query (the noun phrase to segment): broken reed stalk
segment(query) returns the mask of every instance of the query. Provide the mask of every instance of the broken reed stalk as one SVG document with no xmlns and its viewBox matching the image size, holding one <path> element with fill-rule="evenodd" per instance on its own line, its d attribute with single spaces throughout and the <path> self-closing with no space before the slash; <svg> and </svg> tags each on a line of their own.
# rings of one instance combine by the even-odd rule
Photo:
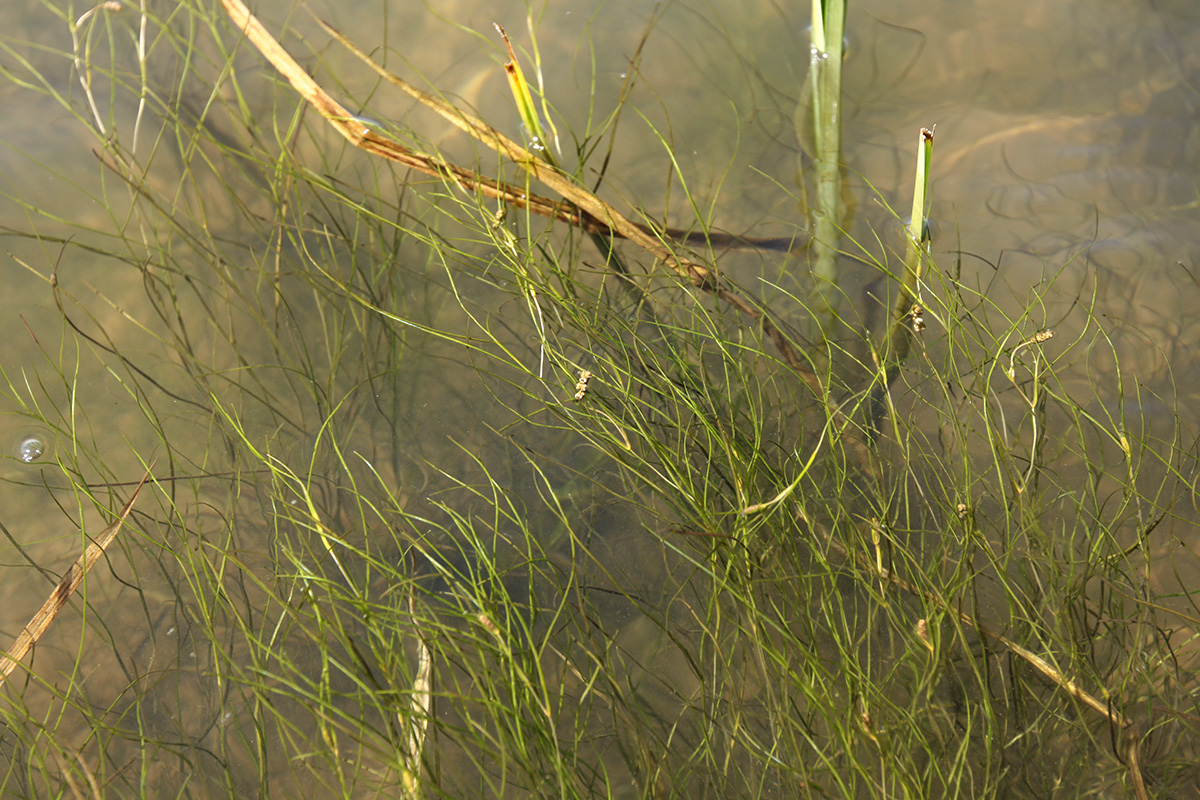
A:
<svg viewBox="0 0 1200 800">
<path fill-rule="evenodd" d="M 928 259 L 929 230 L 926 217 L 930 192 L 930 172 L 935 124 L 931 129 L 921 128 L 919 139 L 912 208 L 909 223 L 905 231 L 907 243 L 905 261 L 886 339 L 883 344 L 883 353 L 880 378 L 872 390 L 868 404 L 868 432 L 872 442 L 878 438 L 881 425 L 889 409 L 888 396 L 891 385 L 898 376 L 911 348 L 912 338 L 924 329 L 923 310 L 919 303 L 919 288 L 924 266 Z"/>
<path fill-rule="evenodd" d="M 520 116 L 534 148 L 544 154 L 544 160 L 554 168 L 559 169 L 557 162 L 548 146 L 547 141 L 531 91 L 513 47 L 503 27 L 498 23 L 492 23 L 504 42 L 509 56 L 509 61 L 504 64 L 509 84 Z"/>
<path fill-rule="evenodd" d="M 7 652 L 0 655 L 0 687 L 12 672 L 29 651 L 39 640 L 116 536 L 131 512 L 141 490 L 150 477 L 154 465 L 153 461 L 114 521 L 103 530 L 95 540 L 90 543 L 68 570 L 43 605 L 33 616 Z"/>
<path fill-rule="evenodd" d="M 898 365 L 907 358 L 913 337 L 923 326 L 920 299 L 919 284 L 929 256 L 929 232 L 926 220 L 930 194 L 930 172 L 933 142 L 936 125 L 929 129 L 922 128 L 920 132 L 912 208 L 906 234 L 907 244 L 903 275 L 893 310 L 888 345 L 887 362 Z"/>
<path fill-rule="evenodd" d="M 846 0 L 812 0 L 812 27 L 810 73 L 814 154 L 816 175 L 816 207 L 814 217 L 812 288 L 813 313 L 823 338 L 829 335 L 838 316 L 840 293 L 838 286 L 839 269 L 838 265 L 844 213 L 841 133 L 841 80 Z"/>
<path fill-rule="evenodd" d="M 549 146 L 531 90 L 512 45 L 503 27 L 498 23 L 492 23 L 503 40 L 510 59 L 504 65 L 512 94 L 532 148 L 540 153 L 550 167 L 561 172 L 562 170 Z M 597 249 L 604 257 L 604 263 L 620 276 L 623 282 L 639 300 L 639 305 L 645 305 L 647 299 L 645 293 L 631 279 L 630 273 L 615 249 L 613 237 L 597 232 L 588 232 Z"/>
<path fill-rule="evenodd" d="M 630 240 L 665 263 L 678 277 L 730 304 L 761 325 L 786 362 L 825 403 L 830 419 L 837 424 L 839 437 L 849 447 L 868 476 L 877 477 L 878 466 L 865 443 L 848 435 L 848 421 L 824 391 L 819 378 L 805 363 L 763 310 L 723 285 L 709 268 L 673 253 L 659 237 L 637 225 L 589 191 L 576 185 L 559 171 L 489 125 L 387 71 L 328 24 L 318 19 L 324 29 L 379 75 L 484 144 L 518 164 L 568 201 L 566 221 L 587 229 L 582 222 L 588 219 L 604 227 L 595 228 Z M 474 191 L 523 207 L 528 207 L 527 191 L 508 187 L 432 156 L 419 154 L 366 128 L 317 84 L 247 9 L 241 0 L 220 0 L 233 22 L 262 54 L 335 129 L 356 147 L 436 176 L 452 180 L 466 191 Z M 1138 800 L 1148 800 L 1139 762 L 1140 740 L 1135 724 L 1088 693 L 1039 656 L 987 628 L 939 596 L 919 590 L 883 569 L 879 576 L 908 592 L 924 596 L 968 625 L 1007 648 L 1075 698 L 1103 714 L 1126 734 L 1128 764 Z M 931 147 L 933 131 L 922 132 L 922 145 Z M 919 212 L 913 215 L 923 225 L 924 198 Z M 839 30 L 836 52 L 840 68 L 841 34 Z M 827 533 L 823 539 L 846 553 Z M 882 570 L 872 563 L 870 570 Z M 927 168 L 922 178 L 927 182 Z M 886 383 L 881 393 L 886 397 Z"/>
<path fill-rule="evenodd" d="M 329 34 L 383 78 L 482 143 L 516 163 L 567 201 L 563 204 L 546 201 L 559 210 L 551 216 L 589 230 L 624 238 L 646 250 L 689 284 L 729 304 L 760 325 L 783 359 L 823 403 L 842 437 L 871 476 L 877 471 L 867 446 L 853 435 L 848 421 L 816 375 L 762 308 L 724 285 L 712 269 L 675 253 L 659 234 L 634 223 L 610 205 L 486 123 L 434 95 L 421 90 L 386 70 L 331 26 L 318 18 L 318 22 Z M 299 93 L 340 135 L 362 150 L 453 182 L 463 189 L 524 208 L 530 207 L 528 190 L 503 184 L 434 156 L 418 153 L 367 128 L 311 78 L 240 0 L 220 0 L 234 24 Z"/>
</svg>

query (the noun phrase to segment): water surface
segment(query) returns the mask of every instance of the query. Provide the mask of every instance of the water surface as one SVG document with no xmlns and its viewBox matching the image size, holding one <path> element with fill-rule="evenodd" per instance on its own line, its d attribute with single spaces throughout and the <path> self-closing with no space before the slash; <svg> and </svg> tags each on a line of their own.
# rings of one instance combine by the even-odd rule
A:
<svg viewBox="0 0 1200 800">
<path fill-rule="evenodd" d="M 887 207 L 906 209 L 919 128 L 937 126 L 932 218 L 941 224 L 934 260 L 987 300 L 997 327 L 1011 326 L 1013 341 L 1045 327 L 1058 334 L 1047 350 L 1077 403 L 1099 418 L 1124 421 L 1155 449 L 1181 425 L 1181 442 L 1161 448 L 1165 458 L 1194 446 L 1198 368 L 1193 308 L 1200 299 L 1196 209 L 1200 16 L 1188 3 L 1039 0 L 970 3 L 864 0 L 851 8 L 845 111 L 846 158 L 860 197 L 852 235 L 874 253 L 873 232 L 894 226 Z M 71 46 L 65 23 L 40 5 L 10 3 L 0 13 L 7 35 L 72 102 L 76 117 L 51 98 L 5 83 L 0 93 L 11 112 L 0 122 L 1 220 L 11 257 L 4 266 L 9 313 L 0 318 L 4 368 L 20 399 L 5 398 L 0 444 L 10 443 L 0 495 L 11 537 L 0 630 L 15 635 L 52 584 L 23 560 L 61 572 L 80 549 L 76 521 L 102 525 L 94 511 L 63 514 L 43 487 L 64 484 L 47 465 L 76 448 L 70 431 L 84 431 L 103 458 L 86 466 L 88 480 L 137 479 L 143 456 L 170 443 L 183 476 L 237 469 L 203 412 L 165 393 L 190 387 L 196 365 L 248 375 L 245 424 L 297 466 L 319 448 L 322 413 L 346 423 L 345 439 L 379 475 L 417 501 L 446 488 L 445 474 L 472 475 L 472 453 L 492 462 L 515 498 L 534 504 L 539 484 L 497 430 L 525 446 L 562 448 L 561 495 L 595 535 L 598 560 L 650 597 L 673 572 L 629 511 L 597 506 L 570 486 L 570 472 L 591 466 L 570 436 L 562 440 L 516 425 L 503 384 L 457 348 L 415 335 L 411 353 L 388 382 L 376 382 L 370 327 L 348 333 L 346 353 L 312 348 L 332 323 L 320 298 L 293 296 L 300 322 L 271 338 L 250 311 L 220 328 L 203 292 L 180 303 L 185 325 L 162 319 L 148 295 L 133 239 L 169 242 L 181 233 L 129 224 L 129 187 L 100 166 L 76 75 L 62 52 Z M 553 103 L 568 162 L 575 144 L 596 134 L 626 85 L 631 87 L 599 193 L 614 204 L 684 228 L 695 225 L 697 212 L 716 229 L 765 236 L 800 236 L 806 224 L 796 196 L 800 154 L 794 119 L 808 57 L 804 13 L 772 4 L 555 3 L 533 9 L 546 93 Z M 398 71 L 423 81 L 515 136 L 520 135 L 491 22 L 502 21 L 519 48 L 530 48 L 525 5 L 463 2 L 437 4 L 313 5 L 314 10 Z M 181 577 L 143 552 L 116 570 L 125 582 L 99 583 L 88 601 L 137 634 L 125 656 L 141 670 L 173 657 L 172 678 L 152 690 L 154 731 L 204 741 L 243 708 L 213 681 L 203 648 L 195 648 L 177 592 Z M 150 177 L 158 188 L 180 186 L 178 211 L 206 235 L 243 246 L 246 257 L 320 247 L 322 218 L 295 242 L 272 242 L 258 226 L 278 212 L 265 170 L 220 160 L 202 177 L 201 155 L 156 158 Z M 353 65 L 302 12 L 284 1 L 260 4 L 264 22 L 357 114 L 416 130 L 416 139 L 490 175 L 496 163 L 460 134 Z M 427 246 L 406 241 L 390 309 L 421 325 L 460 332 L 472 326 Z M 793 299 L 806 285 L 801 254 L 727 252 L 718 264 L 797 327 L 806 321 Z M 38 652 L 37 671 L 65 675 L 87 660 L 84 681 L 98 707 L 119 695 L 127 667 L 112 652 L 79 658 L 78 630 L 63 628 Z M 681 657 L 621 606 L 606 623 L 683 695 L 691 684 Z M 531 320 L 504 293 L 482 281 L 462 285 L 468 310 L 503 321 L 531 366 L 539 357 Z M 288 127 L 295 99 L 245 47 L 236 61 L 249 109 Z M 319 134 L 257 143 L 264 153 L 290 149 L 299 162 L 354 187 L 373 175 L 354 154 L 322 161 L 332 145 Z M 1177 551 L 1195 538 L 1189 520 L 1172 517 L 1151 546 L 1176 555 L 1150 578 L 1159 592 L 1193 588 L 1200 572 Z M 329 406 L 311 409 L 291 367 L 311 358 L 327 367 Z M 237 504 L 184 511 L 219 529 L 224 519 L 255 519 L 252 480 Z M 96 87 L 125 131 L 138 116 L 136 92 Z M 164 48 L 149 62 L 151 86 L 171 87 L 185 66 Z M 878 273 L 848 258 L 845 279 L 856 309 Z M 66 307 L 93 342 L 63 326 L 48 278 L 57 267 Z M 332 247 L 321 255 L 331 269 L 376 269 Z M 46 437 L 46 453 L 26 464 L 16 448 L 31 433 Z M 268 319 L 273 297 L 247 278 L 249 305 Z M 271 548 L 270 526 L 247 525 L 247 550 Z M 198 359 L 188 364 L 168 342 L 185 327 Z M 148 119 L 134 154 L 151 159 L 158 129 Z M 129 12 L 114 26 L 116 40 L 133 44 L 137 18 Z M 137 373 L 110 359 L 106 349 L 141 353 Z M 202 110 L 210 100 L 198 80 L 183 107 Z M 33 404 L 61 423 L 52 430 L 36 425 Z M 403 186 L 368 184 L 361 191 L 400 196 Z M 215 115 L 208 124 L 217 138 L 237 130 Z M 278 422 L 288 401 L 296 404 L 294 427 Z M 224 55 L 211 41 L 200 41 L 216 65 Z M 62 241 L 79 244 L 124 255 L 106 258 Z M 423 196 L 413 214 L 436 216 Z"/>
</svg>

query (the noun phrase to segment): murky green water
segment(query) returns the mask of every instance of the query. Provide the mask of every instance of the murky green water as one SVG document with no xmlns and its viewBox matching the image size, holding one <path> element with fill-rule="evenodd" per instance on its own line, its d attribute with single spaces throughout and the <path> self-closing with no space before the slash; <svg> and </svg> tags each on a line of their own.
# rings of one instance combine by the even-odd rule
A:
<svg viewBox="0 0 1200 800">
<path fill-rule="evenodd" d="M 224 769 L 243 793 L 258 780 L 246 752 L 205 760 L 221 729 L 245 711 L 231 687 L 213 679 L 216 658 L 193 629 L 204 610 L 179 599 L 187 579 L 153 541 L 202 531 L 234 541 L 248 563 L 268 563 L 280 536 L 267 522 L 269 499 L 248 472 L 238 493 L 204 492 L 202 478 L 247 467 L 184 390 L 197 372 L 227 373 L 245 426 L 295 468 L 334 475 L 340 464 L 320 447 L 323 423 L 336 424 L 347 454 L 421 509 L 484 461 L 520 504 L 535 505 L 539 484 L 521 448 L 564 450 L 549 474 L 570 514 L 595 537 L 593 577 L 655 600 L 681 567 L 648 540 L 638 512 L 574 488 L 570 476 L 593 465 L 572 437 L 520 427 L 511 390 L 471 352 L 416 331 L 396 353 L 360 309 L 345 314 L 285 276 L 279 297 L 263 275 L 238 275 L 238 296 L 210 287 L 197 267 L 191 294 L 166 303 L 140 264 L 136 241 L 179 247 L 181 275 L 225 242 L 252 264 L 274 249 L 293 259 L 306 247 L 334 274 L 385 272 L 389 265 L 358 263 L 327 233 L 354 220 L 314 209 L 292 241 L 272 240 L 270 222 L 279 211 L 264 164 L 239 168 L 212 146 L 197 150 L 160 137 L 162 126 L 147 116 L 134 154 L 154 164 L 147 178 L 173 204 L 156 230 L 130 216 L 130 188 L 97 159 L 88 108 L 70 61 L 68 24 L 87 9 L 12 2 L 0 10 L 8 70 L 28 57 L 75 109 L 6 81 L 0 87 L 8 113 L 0 124 L 0 225 L 5 230 L 7 314 L 0 316 L 4 369 L 16 394 L 0 410 L 0 447 L 6 447 L 0 519 L 9 531 L 0 632 L 15 636 L 54 583 L 28 564 L 61 573 L 79 551 L 81 519 L 93 534 L 104 521 L 53 492 L 73 470 L 95 483 L 137 479 L 150 452 L 179 480 L 177 510 L 143 519 L 147 535 L 88 587 L 88 606 L 106 622 L 80 638 L 77 614 L 52 631 L 32 662 L 41 676 L 73 675 L 92 707 L 132 708 L 130 685 L 146 700 L 145 728 L 158 738 L 196 742 L 197 794 L 219 794 Z M 1052 328 L 1060 378 L 1094 414 L 1124 415 L 1164 437 L 1178 417 L 1186 451 L 1196 438 L 1198 253 L 1200 14 L 1187 3 L 1046 0 L 852 2 L 845 127 L 847 160 L 860 196 L 853 236 L 873 252 L 872 233 L 894 225 L 884 205 L 906 209 L 918 130 L 937 124 L 934 183 L 935 261 L 995 303 L 997 326 L 1032 307 L 1027 329 Z M 799 150 L 792 121 L 807 60 L 806 9 L 718 2 L 655 6 L 624 0 L 599 6 L 555 4 L 534 10 L 545 85 L 566 143 L 597 130 L 629 78 L 630 59 L 644 39 L 631 101 L 624 110 L 600 195 L 676 226 L 692 226 L 697 211 L 717 229 L 760 236 L 794 236 L 804 223 L 795 197 Z M 381 48 L 390 67 L 435 87 L 514 136 L 519 131 L 490 23 L 502 20 L 516 43 L 528 46 L 524 5 L 370 3 L 353 11 L 329 2 L 312 8 L 365 48 Z M 531 365 L 540 357 L 528 314 L 486 279 L 464 278 L 454 303 L 448 274 L 422 241 L 396 243 L 396 277 L 378 281 L 380 304 L 406 319 L 441 330 L 471 331 L 467 313 L 505 327 L 516 357 Z M 460 163 L 495 164 L 459 133 L 358 69 L 290 2 L 274 2 L 261 9 L 268 28 L 296 27 L 285 42 L 356 114 L 409 126 Z M 236 62 L 245 107 L 278 139 L 251 143 L 262 153 L 292 152 L 296 161 L 342 182 L 338 189 L 398 198 L 355 154 L 325 157 L 333 137 L 289 135 L 296 101 L 244 47 Z M 630 682 L 656 685 L 644 702 L 666 718 L 694 689 L 682 654 L 616 603 L 606 623 L 631 653 Z M 789 296 L 806 285 L 793 254 L 728 252 L 720 267 L 770 300 L 783 320 L 802 321 Z M 1158 594 L 1193 588 L 1200 571 L 1182 550 L 1195 541 L 1188 513 L 1177 512 L 1152 546 L 1172 557 L 1146 579 Z M 137 117 L 136 14 L 126 11 L 110 34 L 127 55 L 125 88 L 95 85 L 102 109 L 128 131 Z M 196 36 L 203 63 L 192 67 L 163 47 L 148 63 L 148 87 L 175 86 L 184 70 L 216 74 L 224 56 L 202 30 Z M 875 273 L 849 261 L 845 280 L 867 316 Z M 362 509 L 338 505 L 339 489 L 329 488 L 330 525 L 354 528 Z M 47 453 L 29 465 L 15 458 L 19 441 L 33 433 L 47 440 Z M 424 197 L 405 206 L 439 235 L 447 230 Z M 158 788 L 183 782 L 187 768 L 171 762 L 148 780 Z M 56 269 L 62 305 L 88 339 L 65 327 L 48 279 Z M 274 763 L 265 781 L 292 787 L 291 765 Z M 180 113 L 210 103 L 199 79 Z M 91 732 L 66 724 L 61 735 L 82 750 Z M 76 460 L 72 430 L 102 457 Z M 208 124 L 217 139 L 237 131 L 217 114 Z M 306 369 L 329 378 L 316 390 L 304 384 Z M 258 597 L 251 584 L 239 602 L 252 609 Z M 95 46 L 109 48 L 109 32 L 95 31 Z"/>
</svg>

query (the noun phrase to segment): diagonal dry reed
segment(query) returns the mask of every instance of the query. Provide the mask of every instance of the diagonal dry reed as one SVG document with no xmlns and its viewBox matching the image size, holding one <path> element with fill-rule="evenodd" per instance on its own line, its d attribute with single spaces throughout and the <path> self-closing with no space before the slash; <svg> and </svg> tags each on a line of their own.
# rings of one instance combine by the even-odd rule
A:
<svg viewBox="0 0 1200 800">
<path fill-rule="evenodd" d="M 588 203 L 558 201 L 529 192 L 527 188 L 484 176 L 435 156 L 415 151 L 368 129 L 299 67 L 292 57 L 238 0 L 223 1 L 227 12 L 259 50 L 293 86 L 340 134 L 357 147 L 430 176 L 451 180 L 465 190 L 478 192 L 484 196 L 579 228 L 588 233 L 636 240 L 639 244 L 656 243 L 658 237 L 675 241 L 700 242 L 716 247 L 787 250 L 808 245 L 807 237 L 754 237 L 717 232 L 697 233 L 669 227 L 655 228 L 621 218 L 622 224 L 609 224 L 611 208 L 603 203 L 591 209 Z M 385 70 L 324 21 L 317 22 L 343 45 L 385 78 L 481 141 L 508 155 L 521 162 L 534 159 L 524 148 L 483 123 L 433 95 L 418 90 Z M 557 191 L 572 190 L 574 184 L 557 185 L 544 181 Z M 542 161 L 543 170 L 557 171 Z M 535 176 L 542 180 L 544 173 L 534 171 Z"/>
<path fill-rule="evenodd" d="M 19 663 L 46 631 L 84 579 L 96 562 L 115 538 L 131 512 L 142 488 L 150 477 L 153 467 L 152 463 L 115 520 L 101 532 L 72 565 L 40 609 L 36 612 L 7 653 L 0 654 L 0 686 Z"/>
</svg>

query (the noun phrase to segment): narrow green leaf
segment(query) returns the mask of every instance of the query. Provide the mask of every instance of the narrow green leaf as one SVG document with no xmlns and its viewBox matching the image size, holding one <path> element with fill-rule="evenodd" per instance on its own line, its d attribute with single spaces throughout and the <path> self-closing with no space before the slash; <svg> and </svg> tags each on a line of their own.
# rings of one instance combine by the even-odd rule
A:
<svg viewBox="0 0 1200 800">
<path fill-rule="evenodd" d="M 504 40 L 510 59 L 504 66 L 519 114 L 528 133 L 545 159 L 552 162 L 549 152 L 545 147 L 546 140 L 531 90 L 518 61 L 515 52 L 503 27 L 498 22 L 493 25 Z"/>
</svg>

